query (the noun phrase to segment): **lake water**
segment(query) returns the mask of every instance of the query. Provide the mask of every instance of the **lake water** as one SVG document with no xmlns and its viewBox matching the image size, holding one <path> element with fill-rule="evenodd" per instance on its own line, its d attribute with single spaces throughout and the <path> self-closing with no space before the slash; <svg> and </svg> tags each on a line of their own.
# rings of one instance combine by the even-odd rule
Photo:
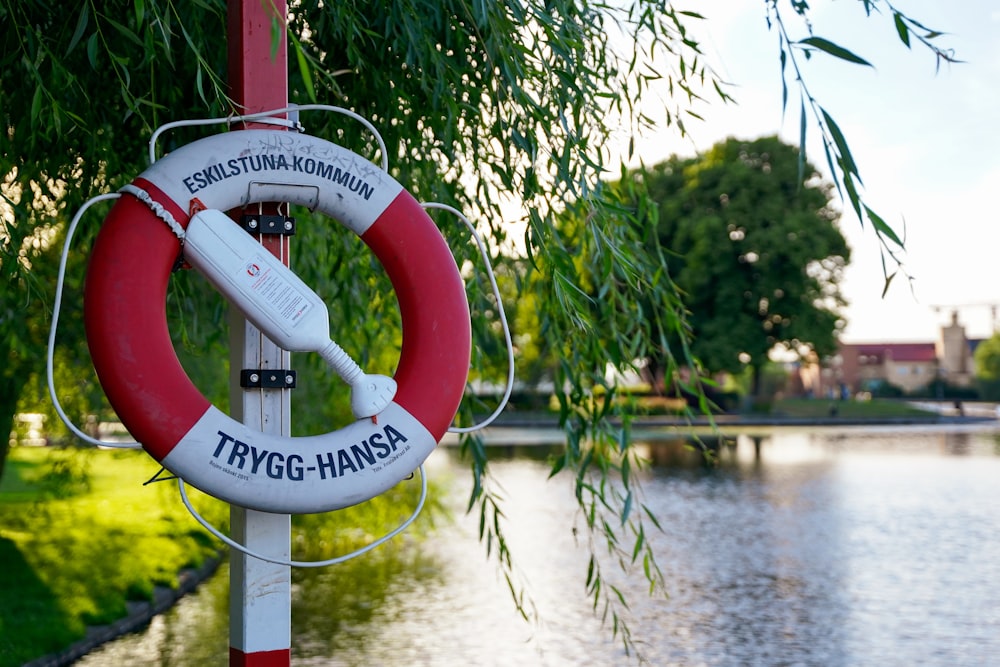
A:
<svg viewBox="0 0 1000 667">
<path fill-rule="evenodd" d="M 646 659 L 653 665 L 715 666 L 1000 665 L 1000 436 L 993 426 L 944 429 L 870 428 L 759 431 L 721 449 L 717 468 L 707 470 L 676 444 L 661 441 L 662 432 L 639 434 L 656 464 L 644 476 L 645 499 L 657 515 L 664 531 L 650 531 L 670 597 L 648 598 L 641 572 L 630 578 L 607 576 L 627 590 L 634 609 L 628 624 Z M 431 539 L 419 543 L 406 538 L 339 567 L 294 572 L 293 665 L 563 666 L 635 664 L 595 616 L 584 586 L 588 557 L 585 532 L 571 530 L 581 524 L 569 479 L 548 480 L 543 448 L 511 446 L 497 450 L 494 473 L 505 494 L 506 532 L 539 618 L 529 623 L 516 614 L 506 584 L 477 539 L 478 517 L 464 515 L 469 475 L 452 448 L 442 448 L 428 461 L 428 474 L 453 480 L 454 491 L 444 501 L 456 514 L 453 522 L 438 522 Z M 86 667 L 228 665 L 227 571 L 221 573 L 142 632 L 107 645 L 78 663 Z M 497 442 L 522 443 L 545 438 L 535 431 L 493 430 Z"/>
</svg>

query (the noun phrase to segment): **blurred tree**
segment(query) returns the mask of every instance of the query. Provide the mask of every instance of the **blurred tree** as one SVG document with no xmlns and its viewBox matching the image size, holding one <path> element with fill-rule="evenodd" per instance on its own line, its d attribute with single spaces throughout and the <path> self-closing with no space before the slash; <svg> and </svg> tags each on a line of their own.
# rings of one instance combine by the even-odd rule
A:
<svg viewBox="0 0 1000 667">
<path fill-rule="evenodd" d="M 708 372 L 740 373 L 746 366 L 752 370 L 751 394 L 759 395 L 761 372 L 775 346 L 803 356 L 813 352 L 821 358 L 835 353 L 837 336 L 844 323 L 838 310 L 845 305 L 838 286 L 851 253 L 836 223 L 838 215 L 831 205 L 832 185 L 822 182 L 815 168 L 806 162 L 804 182 L 799 176 L 799 150 L 780 141 L 776 136 L 747 141 L 730 138 L 694 159 L 677 157 L 627 176 L 655 202 L 656 240 L 667 256 L 667 269 L 680 290 L 692 337 L 689 348 Z M 650 356 L 649 367 L 655 370 L 668 368 L 669 347 L 662 347 Z"/>
<path fill-rule="evenodd" d="M 984 400 L 995 401 L 1000 400 L 1000 334 L 995 334 L 988 339 L 980 343 L 976 348 L 974 355 L 976 384 L 979 390 L 979 397 Z"/>
</svg>

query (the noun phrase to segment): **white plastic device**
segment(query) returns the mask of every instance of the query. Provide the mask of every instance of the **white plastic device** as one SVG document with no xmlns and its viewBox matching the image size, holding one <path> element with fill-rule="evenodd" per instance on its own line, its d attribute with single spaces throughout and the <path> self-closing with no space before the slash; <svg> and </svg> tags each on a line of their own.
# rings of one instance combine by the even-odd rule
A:
<svg viewBox="0 0 1000 667">
<path fill-rule="evenodd" d="M 351 409 L 357 419 L 373 417 L 385 409 L 395 396 L 397 385 L 394 379 L 383 375 L 367 374 L 330 336 L 329 315 L 326 303 L 288 267 L 271 254 L 220 210 L 208 209 L 195 214 L 188 225 L 184 239 L 184 258 L 197 269 L 258 328 L 279 346 L 289 351 L 318 352 L 351 388 Z"/>
</svg>

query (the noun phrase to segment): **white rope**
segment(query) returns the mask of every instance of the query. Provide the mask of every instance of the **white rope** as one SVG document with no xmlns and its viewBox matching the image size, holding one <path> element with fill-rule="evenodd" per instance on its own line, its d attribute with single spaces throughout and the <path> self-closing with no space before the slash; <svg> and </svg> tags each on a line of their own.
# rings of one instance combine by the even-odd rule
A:
<svg viewBox="0 0 1000 667">
<path fill-rule="evenodd" d="M 250 121 L 267 118 L 276 114 L 292 111 L 303 111 L 316 110 L 333 112 L 346 116 L 362 124 L 374 137 L 379 146 L 381 158 L 380 162 L 382 170 L 388 172 L 388 155 L 386 145 L 381 135 L 371 122 L 357 113 L 345 108 L 331 105 L 319 104 L 308 104 L 304 105 L 294 105 L 276 109 L 249 114 L 205 119 L 181 120 L 164 124 L 154 131 L 149 141 L 148 155 L 151 164 L 156 161 L 156 142 L 161 134 L 171 129 L 179 127 L 211 125 Z"/>
<path fill-rule="evenodd" d="M 60 259 L 51 325 L 49 333 L 46 362 L 48 391 L 58 416 L 72 433 L 85 442 L 96 446 L 135 449 L 141 446 L 136 442 L 113 442 L 96 439 L 79 429 L 65 412 L 57 396 L 54 379 L 54 350 L 65 279 L 66 266 L 73 237 L 83 214 L 93 205 L 99 202 L 118 199 L 121 195 L 116 192 L 97 196 L 85 202 L 75 215 L 67 229 L 66 237 Z"/>
<path fill-rule="evenodd" d="M 317 568 L 341 563 L 364 554 L 376 548 L 408 528 L 421 512 L 424 506 L 427 495 L 427 481 L 422 464 L 419 468 L 421 483 L 421 492 L 419 500 L 414 510 L 408 518 L 393 530 L 365 546 L 361 548 L 344 555 L 325 560 L 315 561 L 304 561 L 285 559 L 269 556 L 250 549 L 224 534 L 196 511 L 187 495 L 184 481 L 178 478 L 178 486 L 182 501 L 195 520 L 215 537 L 232 548 L 237 550 L 250 557 L 275 564 L 288 567 Z"/>
<path fill-rule="evenodd" d="M 149 207 L 155 215 L 166 223 L 177 238 L 183 240 L 186 234 L 185 229 L 163 205 L 158 202 L 146 191 L 131 183 L 122 187 L 120 191 L 134 196 Z"/>
<path fill-rule="evenodd" d="M 499 318 L 503 332 L 507 351 L 508 369 L 504 395 L 495 410 L 484 420 L 472 426 L 466 427 L 450 427 L 447 432 L 454 433 L 468 433 L 478 431 L 492 423 L 502 412 L 509 402 L 513 389 L 515 370 L 515 364 L 512 339 L 501 296 L 486 246 L 481 237 L 470 220 L 462 213 L 453 207 L 441 203 L 421 203 L 422 208 L 442 210 L 451 213 L 460 219 L 470 231 L 477 245 L 485 263 L 486 271 L 497 305 Z"/>
</svg>

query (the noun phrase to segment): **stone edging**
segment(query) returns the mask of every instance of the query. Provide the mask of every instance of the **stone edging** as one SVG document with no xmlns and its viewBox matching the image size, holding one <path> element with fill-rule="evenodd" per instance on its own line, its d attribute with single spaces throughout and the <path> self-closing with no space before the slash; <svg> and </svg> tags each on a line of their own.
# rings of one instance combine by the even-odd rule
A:
<svg viewBox="0 0 1000 667">
<path fill-rule="evenodd" d="M 127 615 L 108 625 L 88 627 L 85 637 L 61 651 L 47 655 L 25 663 L 23 667 L 63 667 L 71 664 L 103 644 L 145 627 L 156 616 L 170 609 L 180 598 L 196 589 L 198 585 L 204 581 L 216 571 L 222 560 L 221 556 L 210 558 L 199 568 L 182 570 L 178 576 L 177 588 L 155 587 L 152 601 L 126 602 Z"/>
</svg>

